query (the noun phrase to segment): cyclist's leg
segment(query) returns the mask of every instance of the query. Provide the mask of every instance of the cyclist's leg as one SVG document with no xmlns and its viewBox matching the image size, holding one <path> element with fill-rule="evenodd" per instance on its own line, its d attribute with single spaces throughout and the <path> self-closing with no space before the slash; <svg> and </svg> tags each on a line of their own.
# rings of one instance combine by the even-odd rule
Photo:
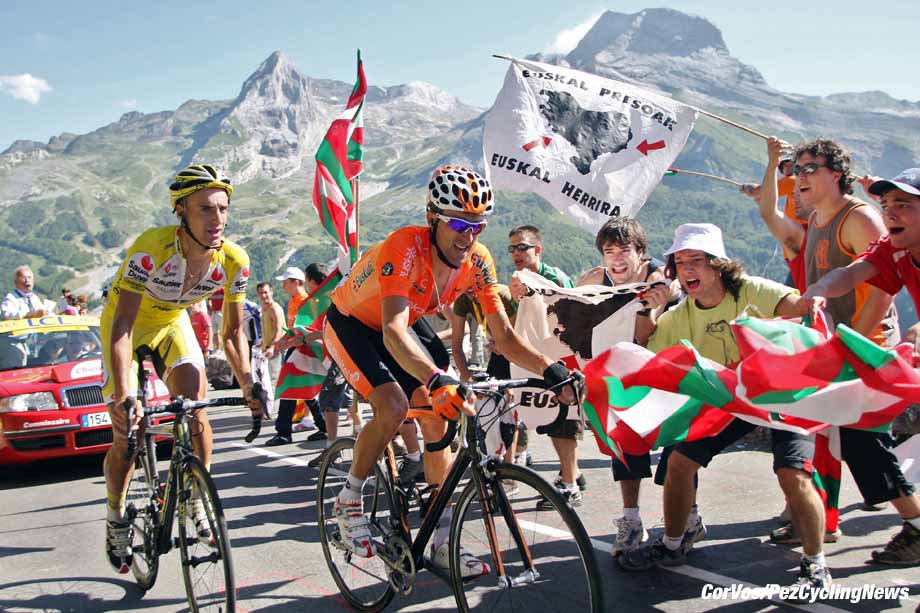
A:
<svg viewBox="0 0 920 613">
<path fill-rule="evenodd" d="M 126 459 L 127 447 L 127 416 L 122 406 L 116 406 L 114 399 L 115 388 L 112 376 L 112 363 L 110 351 L 112 326 L 115 310 L 115 303 L 110 303 L 103 313 L 100 324 L 104 369 L 103 396 L 107 401 L 107 408 L 112 424 L 113 442 L 105 456 L 103 468 L 106 486 L 106 553 L 110 565 L 120 573 L 127 573 L 132 562 L 130 544 L 133 538 L 130 522 L 125 516 L 126 506 L 126 496 L 134 465 L 133 458 Z M 136 346 L 143 343 L 149 336 L 148 331 L 137 323 L 132 332 L 132 338 Z M 136 384 L 137 365 L 132 358 L 128 377 L 129 393 L 133 395 Z M 140 431 L 138 437 L 144 434 Z"/>
<path fill-rule="evenodd" d="M 373 330 L 356 319 L 343 315 L 333 305 L 328 310 L 324 332 L 325 346 L 347 380 L 356 391 L 368 400 L 373 410 L 373 418 L 365 425 L 354 446 L 352 464 L 345 484 L 337 496 L 334 509 L 343 543 L 358 556 L 370 558 L 374 553 L 368 521 L 363 513 L 362 502 L 365 482 L 385 447 L 392 438 L 404 420 L 408 409 L 408 400 L 388 367 L 395 363 L 384 347 L 382 333 Z"/>
<path fill-rule="evenodd" d="M 187 313 L 183 312 L 172 324 L 163 327 L 150 344 L 157 372 L 166 384 L 172 396 L 180 395 L 188 399 L 197 400 L 205 398 L 207 387 L 207 379 L 203 355 L 197 342 Z M 196 454 L 209 471 L 212 449 L 212 432 L 206 410 L 200 410 L 195 413 L 191 422 L 192 445 Z"/>
</svg>

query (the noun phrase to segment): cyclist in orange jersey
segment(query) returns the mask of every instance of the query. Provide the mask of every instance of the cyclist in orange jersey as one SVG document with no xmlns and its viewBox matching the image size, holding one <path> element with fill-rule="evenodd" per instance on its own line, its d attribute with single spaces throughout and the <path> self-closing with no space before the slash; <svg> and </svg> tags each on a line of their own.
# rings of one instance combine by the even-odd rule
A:
<svg viewBox="0 0 920 613">
<path fill-rule="evenodd" d="M 461 411 L 473 415 L 475 399 L 455 377 L 438 368 L 430 355 L 412 335 L 409 327 L 425 314 L 435 313 L 472 287 L 501 353 L 529 371 L 542 373 L 549 384 L 559 384 L 571 374 L 565 366 L 541 354 L 514 332 L 500 299 L 494 262 L 487 248 L 477 241 L 493 209 L 493 192 L 487 179 L 467 167 L 442 166 L 435 171 L 428 186 L 427 225 L 398 229 L 366 253 L 355 265 L 350 278 L 334 291 L 324 330 L 326 347 L 349 383 L 372 404 L 374 415 L 358 437 L 348 481 L 337 497 L 335 511 L 344 544 L 358 556 L 370 557 L 375 554 L 367 519 L 362 512 L 362 488 L 374 464 L 406 417 L 409 406 L 431 405 L 434 412 L 446 420 L 456 419 Z M 429 483 L 442 484 L 450 461 L 450 450 L 425 454 L 425 473 Z M 432 558 L 439 566 L 448 567 L 447 538 L 451 512 L 447 509 L 432 540 Z M 422 420 L 421 427 L 425 441 L 439 441 L 447 431 L 445 420 Z M 468 553 L 461 556 L 466 578 L 488 572 L 487 566 Z M 559 402 L 572 403 L 576 393 L 568 385 L 558 392 Z"/>
</svg>

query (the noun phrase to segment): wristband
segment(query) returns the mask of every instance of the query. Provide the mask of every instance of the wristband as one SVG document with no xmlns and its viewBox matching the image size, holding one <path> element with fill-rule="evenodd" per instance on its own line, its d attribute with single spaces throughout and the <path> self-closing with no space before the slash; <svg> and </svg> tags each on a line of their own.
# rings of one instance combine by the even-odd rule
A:
<svg viewBox="0 0 920 613">
<path fill-rule="evenodd" d="M 424 384 L 430 391 L 430 385 L 435 378 L 440 375 L 444 375 L 447 373 L 441 369 L 435 368 L 429 375 L 425 380 Z"/>
</svg>

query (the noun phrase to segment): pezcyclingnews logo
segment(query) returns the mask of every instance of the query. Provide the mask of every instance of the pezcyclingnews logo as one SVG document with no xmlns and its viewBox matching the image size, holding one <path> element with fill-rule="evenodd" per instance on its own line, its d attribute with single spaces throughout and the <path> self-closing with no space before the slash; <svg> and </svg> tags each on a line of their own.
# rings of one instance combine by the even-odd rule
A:
<svg viewBox="0 0 920 613">
<path fill-rule="evenodd" d="M 818 588 L 806 585 L 781 586 L 777 584 L 769 584 L 764 587 L 750 587 L 739 583 L 726 587 L 707 584 L 702 587 L 701 598 L 705 600 L 751 600 L 779 598 L 777 599 L 812 603 L 828 600 L 845 600 L 851 603 L 857 603 L 863 600 L 895 600 L 909 598 L 909 587 L 882 587 L 871 584 L 853 587 L 843 586 L 835 583 L 829 586 Z"/>
</svg>

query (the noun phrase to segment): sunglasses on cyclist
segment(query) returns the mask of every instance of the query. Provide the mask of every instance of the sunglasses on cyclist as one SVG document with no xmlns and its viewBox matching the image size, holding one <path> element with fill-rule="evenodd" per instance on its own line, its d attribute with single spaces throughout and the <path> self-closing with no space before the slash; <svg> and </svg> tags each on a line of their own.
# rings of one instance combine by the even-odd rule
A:
<svg viewBox="0 0 920 613">
<path fill-rule="evenodd" d="M 535 245 L 530 244 L 522 242 L 522 243 L 513 244 L 509 245 L 507 249 L 509 254 L 513 254 L 516 252 L 524 252 L 530 249 L 535 247 Z"/>
<path fill-rule="evenodd" d="M 436 218 L 446 223 L 447 226 L 453 231 L 460 234 L 471 231 L 473 236 L 479 235 L 485 228 L 488 222 L 487 221 L 471 222 L 461 219 L 440 214 L 436 214 Z"/>
<path fill-rule="evenodd" d="M 793 166 L 793 176 L 806 175 L 810 175 L 815 173 L 818 168 L 826 168 L 828 166 L 812 162 L 801 165 L 797 164 Z"/>
</svg>

